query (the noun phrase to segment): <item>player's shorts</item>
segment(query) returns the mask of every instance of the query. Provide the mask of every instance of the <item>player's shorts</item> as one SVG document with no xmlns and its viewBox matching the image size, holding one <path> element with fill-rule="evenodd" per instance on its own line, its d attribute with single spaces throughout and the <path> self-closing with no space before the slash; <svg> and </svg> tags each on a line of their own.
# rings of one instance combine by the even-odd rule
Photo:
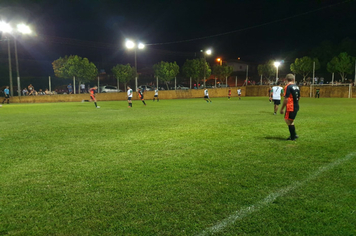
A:
<svg viewBox="0 0 356 236">
<path fill-rule="evenodd" d="M 94 95 L 90 95 L 90 98 L 93 100 L 95 100 L 95 96 Z"/>
<path fill-rule="evenodd" d="M 128 97 L 129 102 L 132 98 L 133 97 Z"/>
<path fill-rule="evenodd" d="M 140 99 L 143 100 L 144 98 L 143 94 L 141 97 L 140 95 Z"/>
<path fill-rule="evenodd" d="M 208 96 L 204 96 L 205 100 L 206 99 L 210 98 Z"/>
<path fill-rule="evenodd" d="M 280 101 L 282 100 L 274 100 L 273 98 L 274 105 L 280 105 Z"/>
<path fill-rule="evenodd" d="M 9 94 L 5 94 L 5 97 L 6 99 L 10 97 L 10 95 Z"/>
<path fill-rule="evenodd" d="M 158 97 L 158 95 L 154 95 L 154 97 Z"/>
<path fill-rule="evenodd" d="M 238 96 L 241 96 L 241 94 L 238 94 Z"/>
<path fill-rule="evenodd" d="M 286 111 L 285 114 L 285 119 L 292 120 L 292 121 L 296 118 L 297 114 L 297 111 Z"/>
</svg>

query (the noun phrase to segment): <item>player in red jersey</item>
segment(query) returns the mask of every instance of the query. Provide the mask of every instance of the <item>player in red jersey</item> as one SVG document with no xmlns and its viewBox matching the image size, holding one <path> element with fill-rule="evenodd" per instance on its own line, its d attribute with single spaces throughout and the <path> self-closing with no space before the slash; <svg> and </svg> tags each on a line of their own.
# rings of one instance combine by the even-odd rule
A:
<svg viewBox="0 0 356 236">
<path fill-rule="evenodd" d="M 296 134 L 294 123 L 294 119 L 296 118 L 297 113 L 299 109 L 300 91 L 298 86 L 295 83 L 295 78 L 293 74 L 287 74 L 286 79 L 288 83 L 285 88 L 284 91 L 284 101 L 281 109 L 280 112 L 282 115 L 284 112 L 284 108 L 286 107 L 285 117 L 285 121 L 288 126 L 290 134 L 290 137 L 286 140 L 290 140 L 295 141 L 298 137 Z"/>
<path fill-rule="evenodd" d="M 89 102 L 91 100 L 94 101 L 95 106 L 96 108 L 100 108 L 100 106 L 97 106 L 97 101 L 95 95 L 96 92 L 98 88 L 99 87 L 95 86 L 89 89 L 91 90 L 89 90 L 90 96 L 90 100 L 85 100 L 81 101 L 84 102 Z"/>
</svg>

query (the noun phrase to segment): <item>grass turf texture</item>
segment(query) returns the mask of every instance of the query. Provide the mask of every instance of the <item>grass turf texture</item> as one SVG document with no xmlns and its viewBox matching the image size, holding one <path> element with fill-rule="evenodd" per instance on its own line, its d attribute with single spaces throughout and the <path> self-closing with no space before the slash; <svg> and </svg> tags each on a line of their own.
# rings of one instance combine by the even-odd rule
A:
<svg viewBox="0 0 356 236">
<path fill-rule="evenodd" d="M 102 109 L 96 109 L 92 103 L 12 104 L 0 107 L 0 144 L 0 235 L 197 235 L 243 208 L 253 205 L 275 192 L 298 181 L 302 182 L 321 167 L 356 152 L 355 143 L 356 112 L 354 99 L 318 99 L 302 98 L 295 126 L 300 138 L 295 142 L 285 141 L 290 134 L 281 114 L 273 115 L 273 105 L 265 98 L 245 97 L 241 100 L 220 98 L 208 104 L 202 99 L 146 101 L 146 107 L 139 101 L 133 101 L 133 108 L 127 108 L 127 102 L 98 102 Z M 356 171 L 356 157 L 321 174 L 313 180 L 277 199 L 267 206 L 238 220 L 219 231 L 217 235 L 356 235 Z"/>
</svg>

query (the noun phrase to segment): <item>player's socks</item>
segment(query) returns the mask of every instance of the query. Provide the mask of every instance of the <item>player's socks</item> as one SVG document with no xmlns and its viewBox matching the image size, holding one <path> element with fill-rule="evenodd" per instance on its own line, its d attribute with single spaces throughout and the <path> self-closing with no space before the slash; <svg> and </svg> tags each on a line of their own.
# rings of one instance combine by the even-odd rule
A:
<svg viewBox="0 0 356 236">
<path fill-rule="evenodd" d="M 294 125 L 289 125 L 288 128 L 289 126 L 290 136 L 291 140 L 295 140 L 296 136 L 295 127 Z"/>
<path fill-rule="evenodd" d="M 94 101 L 95 107 L 97 107 L 97 103 L 95 102 Z"/>
<path fill-rule="evenodd" d="M 131 106 L 129 107 L 132 107 L 132 103 L 128 104 Z"/>
<path fill-rule="evenodd" d="M 142 101 L 144 105 L 146 105 L 145 101 Z"/>
<path fill-rule="evenodd" d="M 159 102 L 159 98 L 157 98 L 157 102 Z"/>
</svg>

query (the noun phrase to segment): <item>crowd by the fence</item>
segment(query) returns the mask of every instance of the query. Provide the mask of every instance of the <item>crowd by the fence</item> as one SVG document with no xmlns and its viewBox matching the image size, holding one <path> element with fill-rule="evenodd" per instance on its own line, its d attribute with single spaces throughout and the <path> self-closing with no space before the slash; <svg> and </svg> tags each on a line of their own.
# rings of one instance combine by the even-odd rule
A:
<svg viewBox="0 0 356 236">
<path fill-rule="evenodd" d="M 68 85 L 66 89 L 56 89 L 52 91 L 51 91 L 47 89 L 44 90 L 40 89 L 37 91 L 32 84 L 28 85 L 27 87 L 23 88 L 21 92 L 22 96 L 28 96 L 47 95 L 66 94 L 72 94 L 73 92 L 73 87 L 70 82 Z M 85 84 L 81 84 L 79 88 L 77 89 L 78 93 L 80 88 L 80 93 L 87 93 L 87 89 L 85 88 Z"/>
</svg>

